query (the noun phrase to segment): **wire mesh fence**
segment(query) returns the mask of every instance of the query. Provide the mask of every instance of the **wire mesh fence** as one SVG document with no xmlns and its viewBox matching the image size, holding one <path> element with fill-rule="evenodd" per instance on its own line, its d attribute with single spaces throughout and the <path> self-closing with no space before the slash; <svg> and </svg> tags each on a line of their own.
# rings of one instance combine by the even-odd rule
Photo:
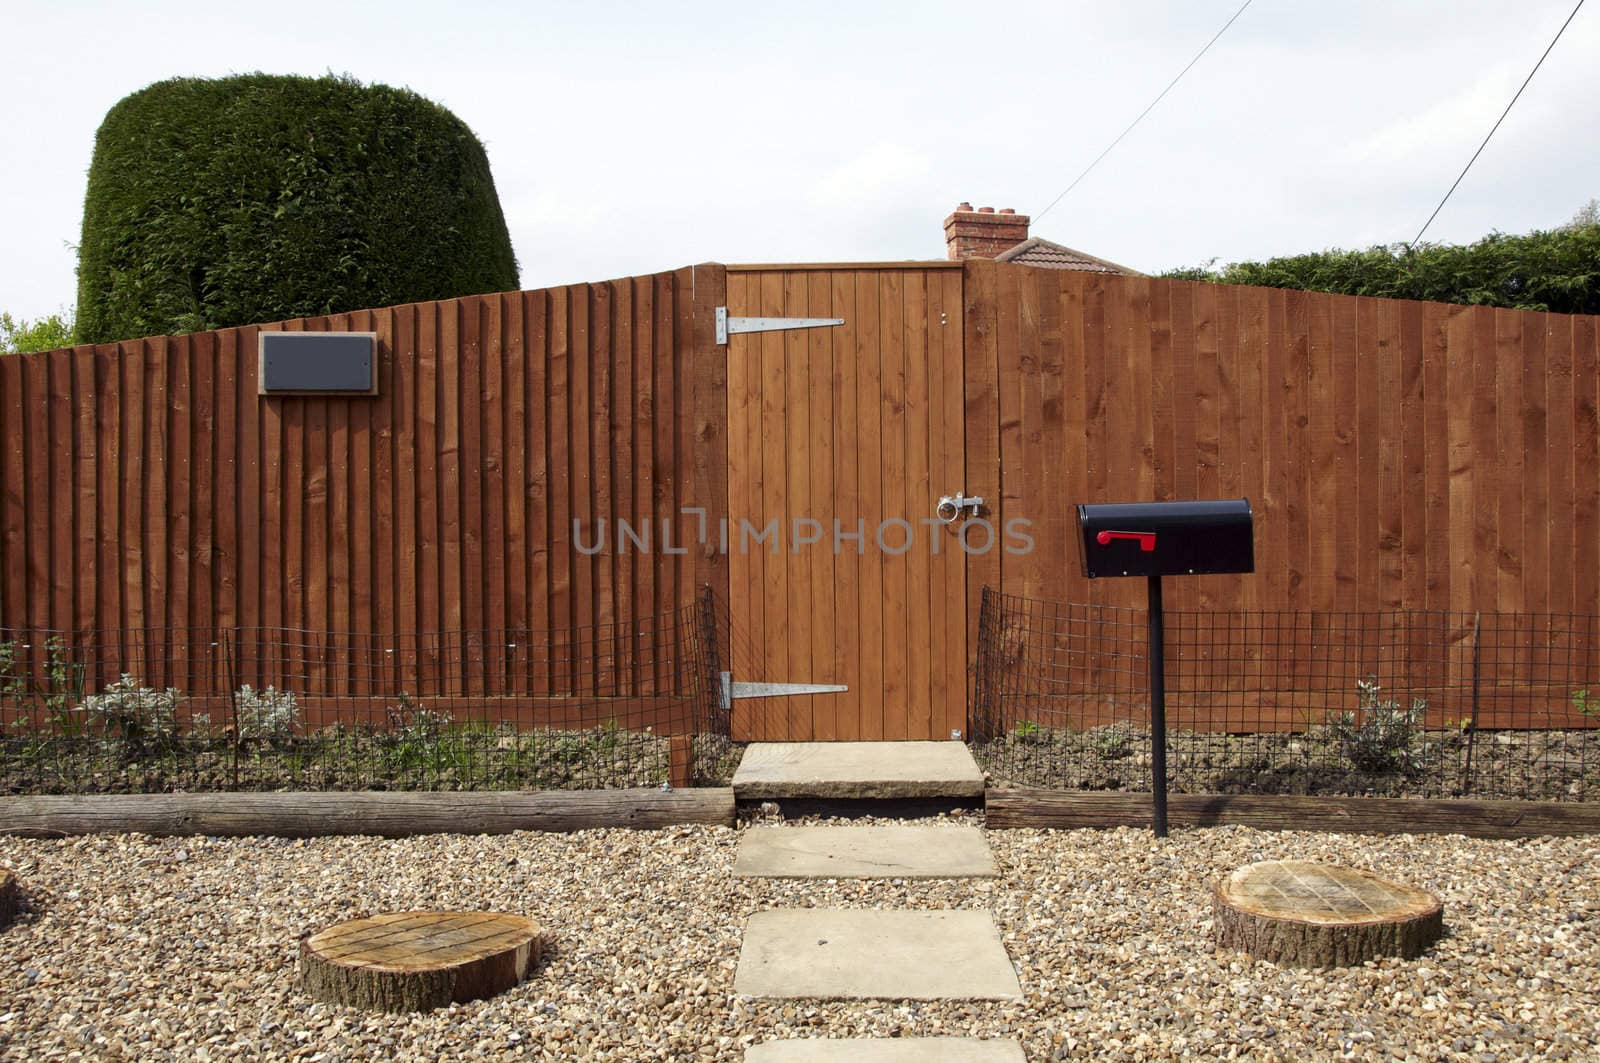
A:
<svg viewBox="0 0 1600 1063">
<path fill-rule="evenodd" d="M 557 630 L 507 630 L 390 635 L 261 628 L 119 630 L 78 637 L 63 632 L 0 630 L 0 793 L 86 793 L 306 789 L 558 789 L 657 786 L 673 777 L 718 778 L 729 752 L 727 720 L 720 701 L 714 606 L 709 590 L 697 603 L 655 617 Z"/>
<path fill-rule="evenodd" d="M 1169 788 L 1175 792 L 1320 794 L 1575 800 L 1600 799 L 1600 616 L 1422 611 L 1358 612 L 1167 612 L 1165 626 Z M 1141 610 L 1025 599 L 985 590 L 980 621 L 979 663 L 973 725 L 973 750 L 997 784 L 1077 789 L 1151 789 L 1147 615 Z"/>
</svg>

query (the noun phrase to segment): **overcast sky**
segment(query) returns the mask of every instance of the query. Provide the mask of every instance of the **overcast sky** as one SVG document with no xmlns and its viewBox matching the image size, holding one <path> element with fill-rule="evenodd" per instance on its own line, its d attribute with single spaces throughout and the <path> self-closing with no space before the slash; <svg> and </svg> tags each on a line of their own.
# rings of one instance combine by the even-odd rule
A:
<svg viewBox="0 0 1600 1063">
<path fill-rule="evenodd" d="M 339 74 L 412 89 L 454 111 L 485 142 L 526 288 L 648 272 L 700 261 L 777 262 L 943 258 L 942 219 L 962 200 L 1036 214 L 1133 119 L 1236 9 L 1240 0 L 1104 0 L 1043 3 L 540 3 L 218 3 L 6 0 L 0 86 L 6 136 L 0 308 L 30 318 L 71 307 L 85 177 L 97 125 L 117 99 L 160 79 L 248 72 Z M 1414 235 L 1570 10 L 1573 0 L 1259 0 L 1097 170 L 1032 229 L 1035 234 L 1150 272 L 1175 266 L 1407 240 Z M 1574 23 L 1427 236 L 1453 242 L 1558 225 L 1600 192 L 1600 7 L 1589 5 Z"/>
</svg>

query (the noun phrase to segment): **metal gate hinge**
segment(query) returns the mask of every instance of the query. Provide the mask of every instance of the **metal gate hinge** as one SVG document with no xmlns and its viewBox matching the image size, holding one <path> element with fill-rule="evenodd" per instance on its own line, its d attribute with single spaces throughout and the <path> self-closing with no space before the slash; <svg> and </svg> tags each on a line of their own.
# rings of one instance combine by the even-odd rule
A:
<svg viewBox="0 0 1600 1063">
<path fill-rule="evenodd" d="M 721 672 L 721 707 L 728 710 L 733 700 L 754 698 L 848 692 L 848 685 L 748 682 L 732 682 L 731 672 Z"/>
<path fill-rule="evenodd" d="M 730 334 L 804 329 L 844 325 L 846 320 L 839 318 L 732 317 L 728 316 L 727 306 L 720 306 L 715 309 L 716 323 L 716 341 L 719 345 L 727 343 Z"/>
</svg>

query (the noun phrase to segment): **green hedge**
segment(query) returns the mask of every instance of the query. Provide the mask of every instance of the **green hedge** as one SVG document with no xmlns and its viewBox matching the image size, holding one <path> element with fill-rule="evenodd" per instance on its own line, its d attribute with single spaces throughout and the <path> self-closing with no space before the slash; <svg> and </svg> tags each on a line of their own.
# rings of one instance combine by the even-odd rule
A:
<svg viewBox="0 0 1600 1063">
<path fill-rule="evenodd" d="M 131 337 L 193 331 L 517 288 L 516 263 L 484 149 L 468 127 L 447 110 L 411 92 L 337 77 L 307 78 L 256 73 L 213 80 L 177 79 L 151 85 L 114 105 L 98 131 L 88 182 L 79 257 L 78 342 L 104 342 Z"/>
<path fill-rule="evenodd" d="M 1423 244 L 1413 250 L 1402 244 L 1358 250 L 1333 250 L 1254 262 L 1232 263 L 1218 270 L 1209 266 L 1169 271 L 1162 276 L 1227 283 L 1571 313 L 1600 314 L 1600 224 L 1585 223 L 1519 236 L 1494 234 L 1470 245 Z"/>
</svg>

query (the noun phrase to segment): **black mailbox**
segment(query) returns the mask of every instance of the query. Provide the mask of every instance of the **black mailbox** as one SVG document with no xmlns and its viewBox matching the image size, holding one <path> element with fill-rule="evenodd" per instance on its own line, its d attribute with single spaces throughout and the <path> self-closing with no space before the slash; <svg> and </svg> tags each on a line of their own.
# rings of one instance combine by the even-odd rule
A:
<svg viewBox="0 0 1600 1063">
<path fill-rule="evenodd" d="M 1248 499 L 1144 503 L 1078 505 L 1083 572 L 1087 578 L 1209 574 L 1253 572 L 1253 529 L 1251 508 Z"/>
</svg>

